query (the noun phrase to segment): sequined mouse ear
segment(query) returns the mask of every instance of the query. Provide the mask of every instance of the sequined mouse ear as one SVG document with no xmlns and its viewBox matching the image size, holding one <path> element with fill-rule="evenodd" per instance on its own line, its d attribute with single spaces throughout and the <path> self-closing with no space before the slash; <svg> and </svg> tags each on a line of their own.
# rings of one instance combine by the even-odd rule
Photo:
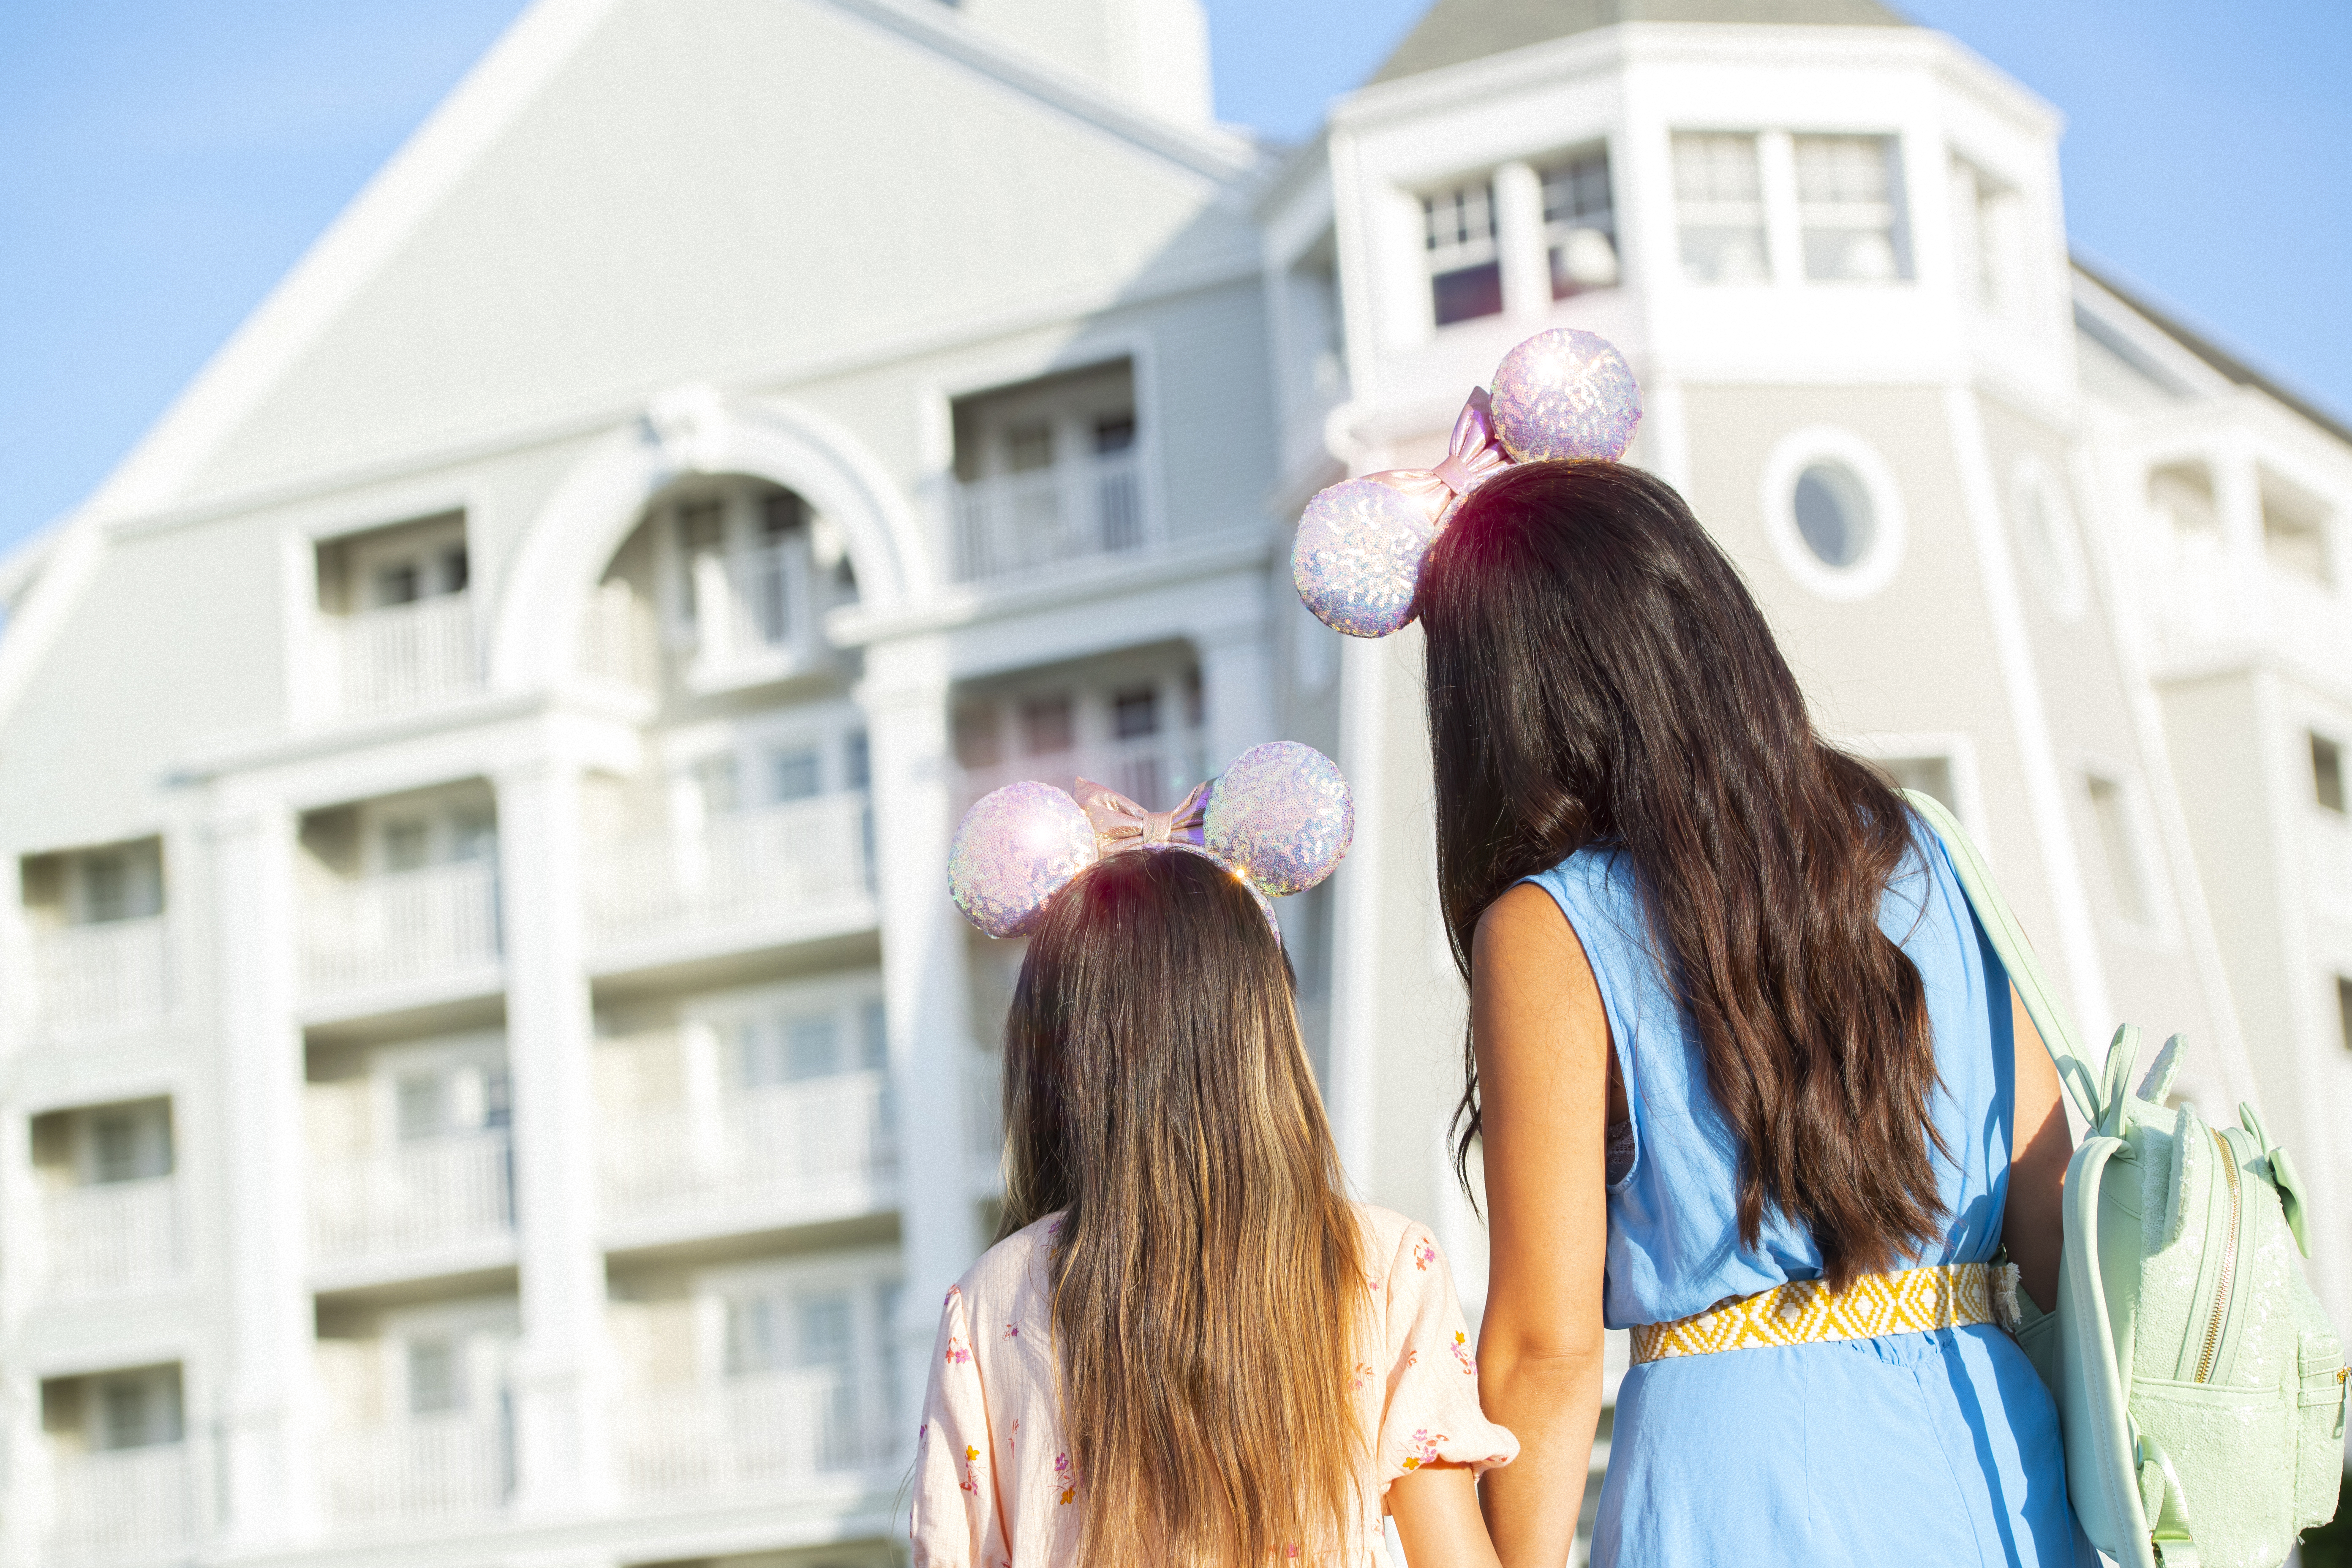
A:
<svg viewBox="0 0 2352 1568">
<path fill-rule="evenodd" d="M 1204 848 L 1266 895 L 1279 897 L 1305 890 L 1327 878 L 1344 857 L 1352 840 L 1354 816 L 1351 794 L 1337 765 L 1314 748 L 1291 741 L 1257 745 L 1238 757 L 1218 780 L 1210 797 L 1204 827 Z"/>
<path fill-rule="evenodd" d="M 1096 834 L 1090 819 L 1069 793 L 1040 783 L 1022 782 L 1001 787 L 973 805 L 961 820 L 950 847 L 949 881 L 952 900 L 972 924 L 992 938 L 1017 935 L 1031 930 L 1048 900 L 1099 857 Z"/>
<path fill-rule="evenodd" d="M 1440 524 L 1427 503 L 1376 475 L 1350 479 L 1317 492 L 1303 511 L 1294 543 L 1294 583 L 1307 608 L 1332 629 L 1355 637 L 1381 637 L 1397 631 L 1412 618 L 1419 573 Z"/>
<path fill-rule="evenodd" d="M 1638 385 L 1627 362 L 1612 344 L 1594 333 L 1558 327 L 1534 335 L 1513 348 L 1498 367 L 1492 385 L 1491 416 L 1496 437 L 1515 462 L 1577 458 L 1619 459 L 1629 446 L 1643 414 Z"/>
</svg>

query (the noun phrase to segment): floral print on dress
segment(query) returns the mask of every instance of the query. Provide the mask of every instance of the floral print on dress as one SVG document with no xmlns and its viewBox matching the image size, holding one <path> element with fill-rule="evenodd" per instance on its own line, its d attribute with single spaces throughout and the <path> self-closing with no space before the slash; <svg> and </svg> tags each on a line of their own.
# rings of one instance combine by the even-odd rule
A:
<svg viewBox="0 0 2352 1568">
<path fill-rule="evenodd" d="M 1427 1427 L 1415 1430 L 1410 1442 L 1407 1454 L 1402 1462 L 1405 1471 L 1416 1470 L 1425 1465 L 1441 1461 L 1441 1446 L 1448 1440 L 1444 1432 L 1432 1433 Z"/>
<path fill-rule="evenodd" d="M 1475 1376 L 1476 1365 L 1475 1359 L 1467 1348 L 1467 1337 L 1465 1331 L 1458 1330 L 1454 1333 L 1453 1354 L 1465 1374 Z"/>
<path fill-rule="evenodd" d="M 969 1444 L 965 1447 L 965 1477 L 961 1483 L 961 1489 L 977 1497 L 982 1468 L 980 1458 L 980 1448 Z"/>
<path fill-rule="evenodd" d="M 1425 1237 L 1417 1241 L 1412 1250 L 1412 1254 L 1417 1270 L 1425 1271 L 1437 1260 L 1437 1252 L 1433 1243 Z"/>
<path fill-rule="evenodd" d="M 1056 1483 L 1059 1489 L 1059 1506 L 1072 1505 L 1075 1500 L 1076 1482 L 1076 1471 L 1066 1451 L 1057 1454 L 1055 1462 Z"/>
<path fill-rule="evenodd" d="M 960 1337 L 950 1335 L 945 1353 L 945 1359 L 949 1363 L 962 1364 L 970 1363 L 971 1358 L 970 1351 Z"/>
<path fill-rule="evenodd" d="M 1017 1323 L 1012 1322 L 1006 1322 L 1003 1331 L 1003 1337 L 1006 1339 L 1015 1339 L 1019 1337 L 1020 1331 Z"/>
<path fill-rule="evenodd" d="M 1369 1386 L 1377 1375 L 1376 1370 L 1369 1363 L 1358 1362 L 1353 1369 L 1350 1377 L 1350 1391 L 1360 1393 Z"/>
</svg>

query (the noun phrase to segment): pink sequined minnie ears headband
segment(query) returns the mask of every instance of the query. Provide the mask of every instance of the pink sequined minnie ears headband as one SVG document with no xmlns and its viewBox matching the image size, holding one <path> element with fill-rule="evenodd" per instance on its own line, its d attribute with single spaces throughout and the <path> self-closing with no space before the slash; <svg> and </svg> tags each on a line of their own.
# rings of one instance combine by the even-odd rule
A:
<svg viewBox="0 0 2352 1568">
<path fill-rule="evenodd" d="M 1454 426 L 1447 457 L 1433 468 L 1391 470 L 1367 475 L 1325 489 L 1308 501 L 1297 532 L 1293 561 L 1294 583 L 1308 608 L 1324 623 L 1342 634 L 1370 638 L 1391 635 L 1411 621 L 1422 563 L 1464 497 L 1513 463 L 1565 458 L 1620 458 L 1643 415 L 1638 387 L 1627 362 L 1611 343 L 1591 332 L 1554 328 L 1524 341 L 1507 353 L 1495 374 L 1492 391 L 1475 389 Z"/>
<path fill-rule="evenodd" d="M 973 925 L 993 938 L 1031 931 L 1052 898 L 1086 868 L 1112 853 L 1169 849 L 1202 854 L 1231 870 L 1256 897 L 1271 925 L 1274 917 L 1266 898 L 1300 892 L 1319 883 L 1335 868 L 1351 843 L 1354 817 L 1351 795 L 1337 766 L 1317 750 L 1296 742 L 1259 745 L 1242 753 L 1220 778 L 1197 787 L 1171 813 L 1150 813 L 1116 792 L 1080 778 L 1075 795 L 1038 783 L 1013 783 L 983 797 L 967 812 L 954 837 L 950 860 L 950 889 L 955 903 Z"/>
</svg>

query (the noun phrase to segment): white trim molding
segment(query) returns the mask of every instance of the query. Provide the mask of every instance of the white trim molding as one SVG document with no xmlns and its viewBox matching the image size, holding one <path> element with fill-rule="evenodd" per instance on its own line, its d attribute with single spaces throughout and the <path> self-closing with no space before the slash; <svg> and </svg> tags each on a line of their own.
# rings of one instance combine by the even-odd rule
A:
<svg viewBox="0 0 2352 1568">
<path fill-rule="evenodd" d="M 1842 601 L 1863 599 L 1887 587 L 1901 568 L 1906 542 L 1906 519 L 1900 486 L 1891 467 L 1867 441 L 1849 429 L 1825 425 L 1804 427 L 1783 436 L 1772 447 L 1763 467 L 1759 495 L 1766 531 L 1782 565 L 1800 584 L 1820 597 Z M 1824 462 L 1843 468 L 1859 482 L 1870 511 L 1870 535 L 1859 558 L 1848 566 L 1834 566 L 1823 561 L 1803 539 L 1795 512 L 1795 489 L 1806 469 Z"/>
</svg>

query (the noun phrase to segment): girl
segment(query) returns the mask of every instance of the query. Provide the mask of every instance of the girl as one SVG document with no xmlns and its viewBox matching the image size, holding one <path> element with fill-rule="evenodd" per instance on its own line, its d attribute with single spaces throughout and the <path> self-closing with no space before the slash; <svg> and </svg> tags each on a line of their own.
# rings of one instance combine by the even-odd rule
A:
<svg viewBox="0 0 2352 1568">
<path fill-rule="evenodd" d="M 1570 1551 L 1600 1406 L 1602 1326 L 1631 1327 L 1634 1365 L 1620 1389 L 1593 1561 L 1623 1568 L 1747 1562 L 1865 1564 L 2095 1563 L 2070 1514 L 2053 1404 L 2001 1322 L 2017 1276 L 1994 1265 L 2004 1244 L 2034 1304 L 2054 1305 L 2067 1137 L 2054 1070 L 1977 927 L 1941 847 L 1877 773 L 1817 736 L 1797 684 L 1738 574 L 1669 486 L 1615 461 L 1640 406 L 1622 358 L 1590 334 L 1553 331 L 1516 351 L 1473 405 L 1438 471 L 1372 479 L 1310 510 L 1297 574 L 1317 612 L 1376 636 L 1416 613 L 1423 626 L 1442 910 L 1473 1002 L 1461 1152 L 1482 1146 L 1493 1262 L 1480 1346 L 1485 1407 L 1520 1434 L 1521 1459 L 1485 1486 L 1485 1513 L 1507 1568 L 1557 1568 Z M 1398 577 L 1366 569 L 1368 542 L 1397 542 L 1395 498 L 1429 503 Z"/>
<path fill-rule="evenodd" d="M 999 1241 L 948 1294 L 930 1369 L 912 1514 L 916 1568 L 1135 1564 L 1251 1568 L 1297 1563 L 1361 1568 L 1391 1511 L 1416 1568 L 1495 1568 L 1476 1508 L 1473 1477 L 1515 1453 L 1513 1438 L 1479 1414 L 1474 1362 L 1446 1265 L 1425 1229 L 1387 1211 L 1349 1204 L 1296 1020 L 1294 979 L 1260 890 L 1292 891 L 1318 880 L 1346 846 L 1346 790 L 1328 763 L 1304 746 L 1246 752 L 1208 800 L 1154 816 L 1081 780 L 1091 818 L 1058 791 L 1017 784 L 976 805 L 959 835 L 954 860 L 957 900 L 991 934 L 1031 933 L 1004 1033 L 1005 1205 Z M 1273 839 L 1296 836 L 1300 820 L 1330 848 L 1303 872 Z"/>
</svg>

